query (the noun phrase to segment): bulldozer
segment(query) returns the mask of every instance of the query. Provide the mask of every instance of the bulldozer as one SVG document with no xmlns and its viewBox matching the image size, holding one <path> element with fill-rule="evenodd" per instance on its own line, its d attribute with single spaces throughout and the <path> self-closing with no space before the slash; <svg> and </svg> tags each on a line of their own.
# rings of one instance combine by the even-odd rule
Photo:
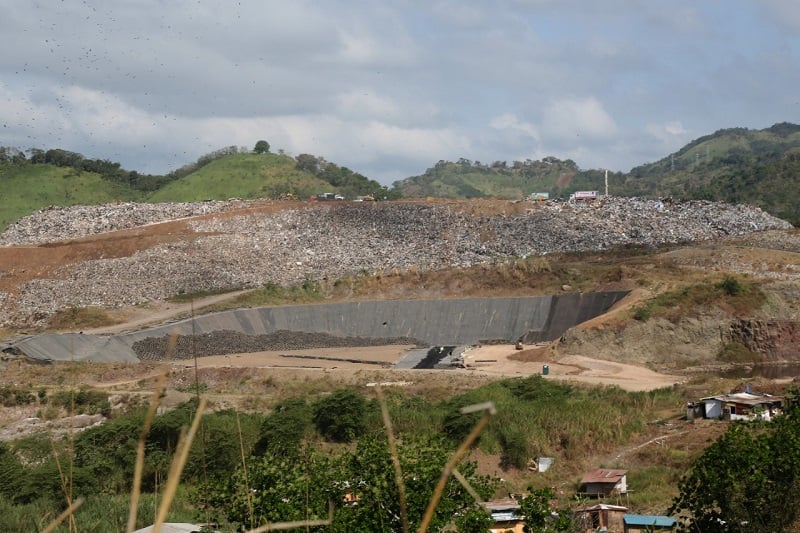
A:
<svg viewBox="0 0 800 533">
<path fill-rule="evenodd" d="M 285 192 L 280 194 L 278 198 L 279 200 L 292 201 L 297 201 L 298 197 L 294 194 L 289 192 Z"/>
</svg>

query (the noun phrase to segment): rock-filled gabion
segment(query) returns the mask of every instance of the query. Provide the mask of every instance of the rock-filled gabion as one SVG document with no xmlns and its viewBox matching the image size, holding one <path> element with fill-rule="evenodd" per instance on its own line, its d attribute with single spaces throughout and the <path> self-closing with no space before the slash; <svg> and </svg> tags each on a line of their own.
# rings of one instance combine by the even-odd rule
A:
<svg viewBox="0 0 800 533">
<path fill-rule="evenodd" d="M 293 284 L 309 279 L 334 279 L 354 274 L 396 270 L 462 267 L 515 257 L 579 251 L 600 251 L 623 246 L 655 246 L 743 236 L 767 230 L 791 229 L 791 225 L 755 207 L 702 201 L 668 202 L 629 198 L 607 197 L 597 204 L 531 203 L 522 215 L 470 215 L 450 205 L 404 202 L 323 204 L 265 214 L 255 213 L 190 220 L 195 230 L 212 234 L 192 241 L 173 242 L 142 250 L 129 257 L 92 260 L 64 267 L 54 279 L 36 279 L 23 286 L 18 296 L 0 294 L 0 325 L 37 325 L 58 310 L 76 306 L 120 307 L 164 299 L 175 294 L 230 288 L 256 288 L 268 283 Z M 46 209 L 20 220 L 0 236 L 0 243 L 12 245 L 48 242 L 248 206 L 246 201 L 179 204 L 126 204 Z"/>
<path fill-rule="evenodd" d="M 151 337 L 135 342 L 132 347 L 138 358 L 145 361 L 182 360 L 208 356 L 238 353 L 251 353 L 263 351 L 283 351 L 319 348 L 400 345 L 425 345 L 417 340 L 405 337 L 377 338 L 347 337 L 339 337 L 324 333 L 301 332 L 280 330 L 270 334 L 250 335 L 229 330 L 221 330 L 197 335 L 186 335 Z"/>
</svg>

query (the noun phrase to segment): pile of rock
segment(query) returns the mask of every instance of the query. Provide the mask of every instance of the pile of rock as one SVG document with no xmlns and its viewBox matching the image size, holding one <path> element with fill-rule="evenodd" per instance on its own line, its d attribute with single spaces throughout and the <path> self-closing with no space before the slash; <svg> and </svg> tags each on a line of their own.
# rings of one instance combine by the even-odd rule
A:
<svg viewBox="0 0 800 533">
<path fill-rule="evenodd" d="M 25 217 L 10 225 L 0 236 L 0 246 L 38 244 L 62 240 L 74 239 L 106 232 L 128 229 L 165 221 L 216 213 L 229 210 L 235 205 L 240 205 L 241 201 L 208 201 L 185 203 L 158 203 L 154 204 L 125 202 L 112 204 L 64 207 L 58 206 L 50 206 Z"/>
<path fill-rule="evenodd" d="M 265 351 L 283 351 L 331 347 L 351 347 L 401 345 L 422 345 L 419 341 L 405 337 L 379 338 L 339 337 L 323 333 L 316 333 L 279 330 L 271 334 L 251 335 L 228 330 L 221 330 L 192 336 L 183 335 L 172 337 L 149 337 L 133 344 L 132 349 L 141 360 L 183 360 L 199 357 L 237 353 L 251 353 Z"/>
<path fill-rule="evenodd" d="M 88 261 L 64 268 L 55 279 L 38 279 L 27 283 L 16 297 L 0 294 L 0 325 L 32 324 L 67 306 L 119 307 L 163 299 L 176 294 L 227 288 L 255 288 L 267 283 L 292 284 L 308 279 L 332 279 L 363 272 L 469 266 L 505 258 L 578 251 L 599 251 L 621 246 L 683 243 L 750 234 L 757 231 L 792 228 L 789 224 L 753 207 L 709 202 L 666 203 L 640 199 L 608 197 L 596 204 L 533 203 L 526 213 L 515 215 L 472 216 L 451 206 L 421 203 L 329 204 L 262 214 L 196 219 L 191 222 L 196 231 L 214 234 L 191 241 L 172 242 L 137 252 L 134 256 Z M 185 204 L 126 204 L 44 210 L 15 224 L 1 237 L 0 242 L 17 244 L 69 238 L 92 231 L 105 231 L 246 206 L 238 201 Z"/>
</svg>

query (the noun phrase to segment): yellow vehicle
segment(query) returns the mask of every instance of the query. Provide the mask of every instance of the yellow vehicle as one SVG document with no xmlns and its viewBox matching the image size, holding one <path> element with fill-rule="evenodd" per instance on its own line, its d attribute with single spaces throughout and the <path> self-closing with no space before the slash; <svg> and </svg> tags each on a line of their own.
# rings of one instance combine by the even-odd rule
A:
<svg viewBox="0 0 800 533">
<path fill-rule="evenodd" d="M 285 193 L 280 194 L 279 199 L 278 197 L 279 200 L 296 201 L 298 198 L 294 194 L 289 192 L 285 192 Z"/>
</svg>

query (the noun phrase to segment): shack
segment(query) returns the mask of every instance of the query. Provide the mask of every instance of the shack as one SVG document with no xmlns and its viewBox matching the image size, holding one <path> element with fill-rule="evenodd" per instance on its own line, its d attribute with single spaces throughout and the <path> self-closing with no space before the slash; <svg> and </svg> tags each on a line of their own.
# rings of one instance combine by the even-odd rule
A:
<svg viewBox="0 0 800 533">
<path fill-rule="evenodd" d="M 770 420 L 776 415 L 781 413 L 784 399 L 783 397 L 766 394 L 754 394 L 746 392 L 741 392 L 702 398 L 696 402 L 690 402 L 687 406 L 687 419 L 692 420 L 697 418 L 731 420 L 743 420 L 759 418 L 763 420 Z"/>
<path fill-rule="evenodd" d="M 581 488 L 580 493 L 585 496 L 595 498 L 602 498 L 627 493 L 627 471 L 615 469 L 595 469 L 585 474 L 581 482 Z"/>
<path fill-rule="evenodd" d="M 488 529 L 493 533 L 509 532 L 516 533 L 523 533 L 524 529 L 524 518 L 520 511 L 520 505 L 517 499 L 513 498 L 504 498 L 487 501 L 483 503 L 483 507 L 490 513 L 494 524 Z"/>
<path fill-rule="evenodd" d="M 580 531 L 596 531 L 604 529 L 609 532 L 618 532 L 623 531 L 624 526 L 623 517 L 628 511 L 628 507 L 600 503 L 591 505 L 584 505 L 577 507 L 572 511 Z"/>
</svg>

